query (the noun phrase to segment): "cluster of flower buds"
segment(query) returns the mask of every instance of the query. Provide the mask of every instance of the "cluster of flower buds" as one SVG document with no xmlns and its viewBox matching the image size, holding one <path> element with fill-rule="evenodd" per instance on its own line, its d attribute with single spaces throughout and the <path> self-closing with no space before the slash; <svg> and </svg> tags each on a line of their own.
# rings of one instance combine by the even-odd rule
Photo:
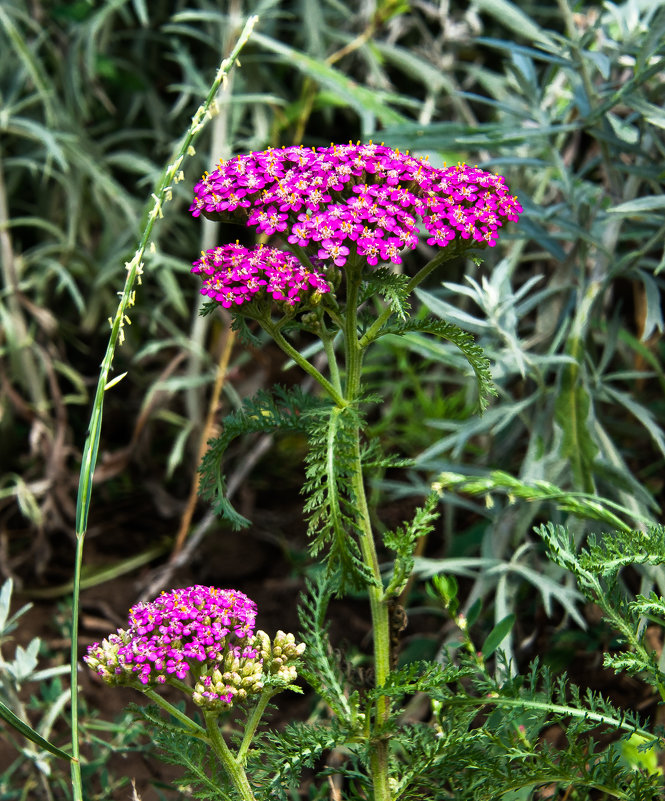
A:
<svg viewBox="0 0 665 801">
<path fill-rule="evenodd" d="M 249 695 L 261 692 L 267 679 L 277 673 L 290 684 L 296 677 L 294 662 L 305 650 L 304 644 L 297 645 L 293 636 L 279 631 L 273 643 L 264 632 L 254 632 L 257 605 L 241 592 L 202 586 L 195 586 L 163 593 L 154 602 L 138 604 L 130 610 L 128 627 L 89 647 L 84 660 L 107 684 L 149 688 L 169 683 L 183 690 L 193 685 L 192 700 L 205 709 L 222 709 L 230 707 L 234 700 L 243 700 Z"/>
<path fill-rule="evenodd" d="M 260 693 L 264 686 L 263 663 L 257 651 L 253 650 L 253 656 L 238 656 L 231 651 L 227 652 L 223 660 L 218 663 L 204 664 L 201 670 L 192 695 L 192 700 L 199 706 L 209 710 L 216 709 L 222 710 L 228 708 L 235 699 L 242 701 L 249 695 Z"/>
<path fill-rule="evenodd" d="M 278 630 L 271 644 L 269 637 L 263 631 L 258 631 L 256 635 L 256 646 L 263 661 L 265 675 L 274 677 L 286 684 L 290 684 L 297 678 L 296 663 L 305 650 L 305 643 L 296 643 L 294 635 Z"/>
<path fill-rule="evenodd" d="M 240 155 L 220 164 L 197 183 L 191 211 L 194 216 L 205 215 L 211 219 L 234 220 L 256 227 L 262 234 L 279 236 L 307 266 L 315 265 L 307 280 L 320 293 L 326 280 L 326 269 L 353 264 L 401 263 L 402 251 L 415 248 L 423 231 L 428 245 L 444 247 L 459 241 L 475 247 L 494 246 L 504 220 L 516 221 L 522 209 L 516 198 L 511 196 L 502 176 L 463 164 L 440 169 L 415 156 L 372 143 L 314 148 L 296 146 Z M 203 254 L 203 258 L 194 263 L 194 272 L 208 273 L 203 292 L 233 308 L 252 301 L 256 293 L 271 290 L 261 271 L 252 271 L 253 252 L 242 249 L 242 253 L 216 249 Z M 278 291 L 292 301 L 299 299 L 303 286 L 298 271 L 289 292 L 289 278 Z M 270 248 L 262 249 L 258 262 L 273 257 Z"/>
</svg>

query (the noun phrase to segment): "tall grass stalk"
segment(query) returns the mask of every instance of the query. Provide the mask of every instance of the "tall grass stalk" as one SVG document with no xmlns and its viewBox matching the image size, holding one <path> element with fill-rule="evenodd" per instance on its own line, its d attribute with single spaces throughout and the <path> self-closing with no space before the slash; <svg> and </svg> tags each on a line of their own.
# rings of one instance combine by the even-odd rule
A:
<svg viewBox="0 0 665 801">
<path fill-rule="evenodd" d="M 127 275 L 115 315 L 111 320 L 111 332 L 101 367 L 82 459 L 76 510 L 76 537 L 77 543 L 75 560 L 72 617 L 71 674 L 72 783 L 75 801 L 83 801 L 79 756 L 77 688 L 79 598 L 84 539 L 87 528 L 93 477 L 97 459 L 103 415 L 103 404 L 105 392 L 121 380 L 125 374 L 109 379 L 116 347 L 124 341 L 124 324 L 129 322 L 128 312 L 135 302 L 135 284 L 141 284 L 144 254 L 149 243 L 155 221 L 163 216 L 163 205 L 171 199 L 173 184 L 183 179 L 182 165 L 187 155 L 192 155 L 194 143 L 208 122 L 216 112 L 215 98 L 220 88 L 226 81 L 241 50 L 249 39 L 259 18 L 254 15 L 248 19 L 229 56 L 222 61 L 205 100 L 194 115 L 190 127 L 175 150 L 173 159 L 165 166 L 152 196 L 152 202 L 148 207 L 144 229 L 139 245 L 131 261 L 126 264 Z"/>
</svg>

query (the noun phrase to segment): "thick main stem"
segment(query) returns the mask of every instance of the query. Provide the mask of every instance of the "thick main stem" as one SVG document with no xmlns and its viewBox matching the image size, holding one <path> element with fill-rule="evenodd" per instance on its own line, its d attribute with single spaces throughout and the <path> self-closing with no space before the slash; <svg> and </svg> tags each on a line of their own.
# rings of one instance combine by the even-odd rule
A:
<svg viewBox="0 0 665 801">
<path fill-rule="evenodd" d="M 374 652 L 375 686 L 379 688 L 385 684 L 390 670 L 390 648 L 388 607 L 383 601 L 383 589 L 363 479 L 361 462 L 359 429 L 356 428 L 355 459 L 356 467 L 353 478 L 353 488 L 360 517 L 360 547 L 365 565 L 369 568 L 376 583 L 371 585 L 368 590 L 373 628 Z M 390 801 L 390 789 L 388 779 L 388 741 L 382 730 L 387 722 L 390 710 L 387 696 L 377 697 L 375 712 L 375 731 L 379 734 L 372 746 L 370 760 L 370 766 L 374 790 L 374 801 Z"/>
<path fill-rule="evenodd" d="M 372 574 L 373 582 L 368 589 L 373 628 L 375 684 L 378 689 L 385 684 L 390 670 L 389 612 L 383 601 L 383 588 L 363 479 L 359 426 L 356 425 L 354 435 L 354 458 L 355 466 L 352 479 L 352 488 L 359 516 L 360 546 L 364 564 Z M 357 318 L 357 306 L 360 277 L 349 270 L 348 274 L 345 340 L 346 360 L 346 396 L 348 403 L 357 400 L 359 395 L 363 349 L 358 339 Z M 389 801 L 391 797 L 388 772 L 388 741 L 382 732 L 389 715 L 389 698 L 380 696 L 376 701 L 375 714 L 375 731 L 378 735 L 372 744 L 370 755 L 370 768 L 374 792 L 374 801 Z"/>
</svg>

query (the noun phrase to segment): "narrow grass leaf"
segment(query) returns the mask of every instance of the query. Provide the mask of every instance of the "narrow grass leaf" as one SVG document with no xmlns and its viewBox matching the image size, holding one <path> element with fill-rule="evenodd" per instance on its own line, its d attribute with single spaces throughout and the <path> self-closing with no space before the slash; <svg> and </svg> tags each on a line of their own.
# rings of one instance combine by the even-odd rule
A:
<svg viewBox="0 0 665 801">
<path fill-rule="evenodd" d="M 366 117 L 368 112 L 375 116 L 384 126 L 397 124 L 407 121 L 404 116 L 388 106 L 384 99 L 389 96 L 359 85 L 342 72 L 283 43 L 264 35 L 255 33 L 253 38 L 256 43 L 281 56 L 286 63 L 294 66 L 309 77 L 329 88 L 338 92 L 361 117 Z M 395 94 L 394 100 L 401 99 Z"/>
<path fill-rule="evenodd" d="M 535 22 L 529 16 L 507 0 L 478 0 L 477 5 L 481 11 L 484 11 L 491 15 L 502 25 L 521 37 L 545 44 L 556 53 L 558 49 L 553 39 Z"/>
<path fill-rule="evenodd" d="M 72 756 L 48 741 L 30 726 L 14 714 L 12 710 L 0 701 L 0 717 L 13 728 L 29 740 L 33 742 L 41 748 L 55 756 L 68 762 L 72 762 Z"/>
<path fill-rule="evenodd" d="M 497 649 L 513 628 L 516 618 L 515 613 L 510 613 L 497 623 L 493 628 L 485 640 L 481 648 L 481 652 L 484 659 L 488 659 Z"/>
</svg>

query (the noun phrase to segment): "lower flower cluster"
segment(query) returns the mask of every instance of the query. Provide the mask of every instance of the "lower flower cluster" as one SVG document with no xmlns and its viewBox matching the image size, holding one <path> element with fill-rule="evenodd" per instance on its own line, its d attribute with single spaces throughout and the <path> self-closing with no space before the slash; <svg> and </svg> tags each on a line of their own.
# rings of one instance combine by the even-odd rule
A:
<svg viewBox="0 0 665 801">
<path fill-rule="evenodd" d="M 230 308 L 250 302 L 259 294 L 267 293 L 276 301 L 281 301 L 291 306 L 304 299 L 305 293 L 315 292 L 322 294 L 330 292 L 330 287 L 323 275 L 306 269 L 293 255 L 279 249 L 263 246 L 250 250 L 236 243 L 219 246 L 202 253 L 202 258 L 193 263 L 192 273 L 204 275 L 201 292 L 226 308 Z"/>
<path fill-rule="evenodd" d="M 234 699 L 243 700 L 249 695 L 261 692 L 267 680 L 275 685 L 275 676 L 283 685 L 292 682 L 296 676 L 294 663 L 305 650 L 305 644 L 296 644 L 293 635 L 278 632 L 273 643 L 265 632 L 254 632 L 257 605 L 241 592 L 197 585 L 164 593 L 151 603 L 139 603 L 129 611 L 128 629 L 119 629 L 101 642 L 90 646 L 84 660 L 107 684 L 131 686 L 142 689 L 168 684 L 187 690 L 196 704 L 207 709 L 224 709 L 232 705 Z"/>
</svg>

